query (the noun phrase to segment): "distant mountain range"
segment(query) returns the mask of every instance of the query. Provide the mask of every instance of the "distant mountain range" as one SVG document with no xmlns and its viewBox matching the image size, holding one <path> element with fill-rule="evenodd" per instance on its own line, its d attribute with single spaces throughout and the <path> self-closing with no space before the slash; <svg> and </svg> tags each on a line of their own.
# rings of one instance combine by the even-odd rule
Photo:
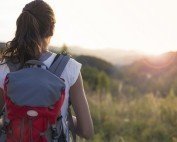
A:
<svg viewBox="0 0 177 142">
<path fill-rule="evenodd" d="M 91 56 L 99 58 L 111 63 L 117 66 L 128 65 L 134 62 L 135 61 L 142 59 L 145 55 L 139 52 L 133 51 L 129 51 L 118 49 L 111 48 L 105 49 L 96 49 L 94 50 L 88 49 L 77 47 L 71 46 L 73 47 L 67 47 L 67 51 L 73 55 L 78 55 L 76 56 L 82 55 Z M 58 50 L 60 49 L 56 47 L 50 47 L 55 49 L 53 50 Z"/>
</svg>

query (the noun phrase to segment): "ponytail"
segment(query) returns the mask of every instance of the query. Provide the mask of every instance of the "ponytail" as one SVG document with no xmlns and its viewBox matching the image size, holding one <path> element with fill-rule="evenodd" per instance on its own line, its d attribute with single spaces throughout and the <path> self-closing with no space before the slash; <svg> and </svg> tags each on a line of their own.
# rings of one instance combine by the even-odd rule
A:
<svg viewBox="0 0 177 142">
<path fill-rule="evenodd" d="M 44 38 L 53 35 L 54 19 L 54 15 L 52 10 L 49 6 L 49 5 L 42 1 L 34 1 L 28 4 L 27 4 L 18 18 L 16 24 L 17 28 L 14 39 L 6 44 L 6 49 L 3 53 L 3 58 L 1 59 L 9 60 L 14 63 L 20 63 L 21 66 L 23 66 L 27 60 L 36 59 L 38 59 L 41 53 L 42 49 L 44 45 Z"/>
<path fill-rule="evenodd" d="M 18 62 L 22 65 L 24 65 L 25 62 L 30 59 L 37 59 L 39 56 L 40 55 L 41 39 L 39 32 L 39 25 L 37 20 L 32 14 L 27 11 L 23 11 L 17 20 L 17 30 L 15 36 L 15 37 L 12 41 L 7 44 L 6 43 L 7 49 L 4 54 L 6 54 L 10 53 L 12 58 L 12 62 Z M 16 49 L 15 51 L 14 49 L 15 47 Z M 9 49 L 8 47 L 9 45 Z M 13 53 L 12 51 L 13 50 Z"/>
</svg>

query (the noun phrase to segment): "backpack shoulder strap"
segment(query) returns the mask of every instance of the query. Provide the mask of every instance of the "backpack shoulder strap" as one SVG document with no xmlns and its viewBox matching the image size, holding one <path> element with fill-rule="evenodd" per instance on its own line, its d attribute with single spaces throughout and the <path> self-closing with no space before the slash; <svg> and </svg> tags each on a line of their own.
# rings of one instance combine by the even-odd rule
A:
<svg viewBox="0 0 177 142">
<path fill-rule="evenodd" d="M 66 54 L 57 54 L 52 64 L 49 69 L 49 71 L 50 71 L 56 75 L 60 77 L 66 65 L 71 57 L 70 55 Z M 74 124 L 72 117 L 72 116 L 69 106 L 68 109 L 68 119 L 71 124 L 70 124 L 72 136 L 73 138 L 73 142 L 76 142 L 76 136 Z"/>
<path fill-rule="evenodd" d="M 66 65 L 71 57 L 69 56 L 71 55 L 65 54 L 57 54 L 52 64 L 49 68 L 49 72 L 50 71 L 56 75 L 56 76 L 60 77 Z"/>
</svg>

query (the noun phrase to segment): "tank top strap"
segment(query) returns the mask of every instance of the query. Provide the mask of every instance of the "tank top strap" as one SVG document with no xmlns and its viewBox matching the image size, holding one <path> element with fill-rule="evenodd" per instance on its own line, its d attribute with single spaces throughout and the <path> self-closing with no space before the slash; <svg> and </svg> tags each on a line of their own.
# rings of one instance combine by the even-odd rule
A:
<svg viewBox="0 0 177 142">
<path fill-rule="evenodd" d="M 48 51 L 44 52 L 43 52 L 40 57 L 39 60 L 43 62 L 49 58 L 52 54 L 52 52 Z"/>
</svg>

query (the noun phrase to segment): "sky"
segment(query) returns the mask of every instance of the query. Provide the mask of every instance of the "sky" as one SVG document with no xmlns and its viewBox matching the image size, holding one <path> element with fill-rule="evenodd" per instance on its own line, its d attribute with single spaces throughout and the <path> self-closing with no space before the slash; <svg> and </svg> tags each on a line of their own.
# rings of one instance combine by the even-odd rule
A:
<svg viewBox="0 0 177 142">
<path fill-rule="evenodd" d="M 114 48 L 121 49 L 129 51 L 133 50 L 148 53 L 157 54 L 162 53 L 168 51 L 177 51 L 177 1 L 175 0 L 44 0 L 49 3 L 54 10 L 56 17 L 55 33 L 51 41 L 51 45 L 60 46 L 64 44 L 68 46 L 76 46 L 85 48 L 90 49 L 109 49 Z M 14 35 L 16 28 L 16 20 L 25 4 L 32 0 L 0 0 L 1 3 L 0 8 L 0 41 L 4 41 L 6 42 L 12 39 Z"/>
</svg>

